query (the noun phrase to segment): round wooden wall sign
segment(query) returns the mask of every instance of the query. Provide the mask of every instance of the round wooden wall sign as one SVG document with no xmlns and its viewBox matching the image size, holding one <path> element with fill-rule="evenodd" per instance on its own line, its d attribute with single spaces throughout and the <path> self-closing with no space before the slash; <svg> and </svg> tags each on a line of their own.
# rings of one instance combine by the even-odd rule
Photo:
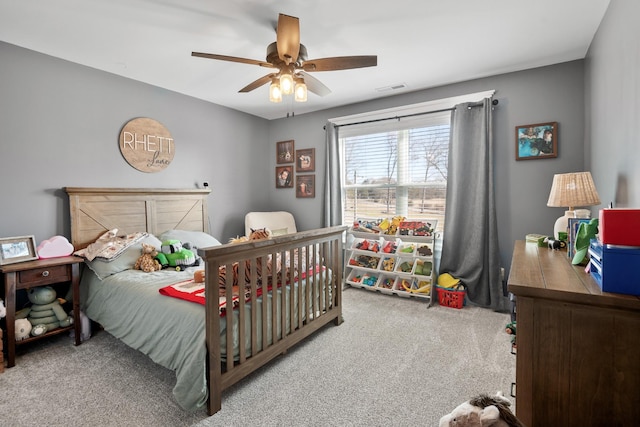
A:
<svg viewBox="0 0 640 427">
<path fill-rule="evenodd" d="M 153 119 L 147 118 L 136 118 L 128 122 L 123 128 L 120 134 L 119 143 L 120 151 L 127 162 L 133 167 L 143 172 L 158 172 L 164 169 L 170 164 L 173 159 L 175 151 L 175 146 L 174 141 L 169 131 L 159 122 Z"/>
</svg>

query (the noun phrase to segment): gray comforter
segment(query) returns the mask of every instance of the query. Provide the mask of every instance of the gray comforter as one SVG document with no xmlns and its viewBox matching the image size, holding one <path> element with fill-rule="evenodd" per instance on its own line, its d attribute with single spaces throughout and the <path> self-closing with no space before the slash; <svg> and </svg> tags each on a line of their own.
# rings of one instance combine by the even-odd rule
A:
<svg viewBox="0 0 640 427">
<path fill-rule="evenodd" d="M 129 346 L 146 354 L 155 362 L 176 372 L 176 384 L 173 390 L 174 398 L 183 409 L 193 411 L 206 405 L 208 394 L 206 379 L 205 310 L 203 305 L 166 296 L 159 294 L 159 288 L 192 278 L 195 267 L 179 272 L 168 270 L 145 273 L 139 270 L 125 270 L 100 280 L 89 268 L 85 268 L 82 276 L 81 289 L 81 308 L 89 318 L 101 324 L 105 330 Z M 316 285 L 317 307 L 325 307 L 320 276 L 331 275 L 330 271 L 311 276 Z M 302 286 L 294 285 L 294 324 L 297 324 L 297 293 L 300 288 L 304 291 L 307 280 L 301 280 Z M 268 343 L 271 343 L 271 294 L 267 300 L 267 329 Z M 251 323 L 246 321 L 245 344 L 249 356 L 252 352 L 250 338 Z M 238 322 L 234 322 L 234 359 L 239 355 Z M 258 352 L 262 346 L 261 316 L 257 317 Z M 290 303 L 287 292 L 286 305 L 286 324 L 289 325 Z M 221 356 L 226 359 L 226 339 L 221 339 Z M 226 334 L 226 318 L 221 317 L 221 335 Z M 258 314 L 262 309 L 262 296 L 255 301 Z M 251 302 L 244 306 L 246 318 L 250 318 Z M 280 313 L 281 298 L 277 297 L 277 309 Z M 277 325 L 279 335 L 281 323 L 278 317 Z M 238 319 L 238 311 L 234 310 L 234 318 Z M 305 309 L 303 300 L 303 314 Z"/>
</svg>

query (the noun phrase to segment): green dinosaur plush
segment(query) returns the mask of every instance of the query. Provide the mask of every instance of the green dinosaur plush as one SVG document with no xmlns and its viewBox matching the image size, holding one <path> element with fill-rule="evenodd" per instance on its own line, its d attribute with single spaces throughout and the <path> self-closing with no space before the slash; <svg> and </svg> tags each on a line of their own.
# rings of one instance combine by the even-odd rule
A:
<svg viewBox="0 0 640 427">
<path fill-rule="evenodd" d="M 576 251 L 572 261 L 573 266 L 581 264 L 586 260 L 587 254 L 591 239 L 595 238 L 598 233 L 598 218 L 593 218 L 587 223 L 580 223 L 576 234 L 575 247 Z"/>
<path fill-rule="evenodd" d="M 73 318 L 68 315 L 64 310 L 56 296 L 56 292 L 51 286 L 44 286 L 42 287 L 32 288 L 27 291 L 27 296 L 32 305 L 16 313 L 16 318 L 26 318 L 32 324 L 31 336 L 38 336 L 56 328 L 70 326 L 73 322 Z"/>
<path fill-rule="evenodd" d="M 171 267 L 179 271 L 184 268 L 190 267 L 198 264 L 196 257 L 194 252 L 188 249 L 178 240 L 168 240 L 163 242 L 162 241 L 161 252 L 156 257 L 162 267 L 165 268 Z"/>
</svg>

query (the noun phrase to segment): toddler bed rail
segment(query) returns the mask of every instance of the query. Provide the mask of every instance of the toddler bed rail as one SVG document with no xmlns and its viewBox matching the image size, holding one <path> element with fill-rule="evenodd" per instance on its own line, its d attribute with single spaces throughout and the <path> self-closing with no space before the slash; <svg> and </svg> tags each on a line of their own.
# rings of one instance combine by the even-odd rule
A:
<svg viewBox="0 0 640 427">
<path fill-rule="evenodd" d="M 331 322 L 338 326 L 342 321 L 342 287 L 343 264 L 342 237 L 346 227 L 338 226 L 284 235 L 268 239 L 212 247 L 198 250 L 205 263 L 206 290 L 206 341 L 208 353 L 207 377 L 209 390 L 208 413 L 212 415 L 221 409 L 221 392 Z M 219 314 L 219 298 L 221 294 L 227 296 L 227 301 L 231 300 L 230 295 L 236 294 L 240 296 L 234 309 L 228 309 L 223 319 Z M 228 274 L 220 283 L 218 274 L 220 266 L 232 273 L 234 263 L 238 266 L 234 284 L 234 274 Z M 221 336 L 221 321 L 226 322 L 226 333 Z M 222 347 L 228 350 L 222 354 Z"/>
</svg>

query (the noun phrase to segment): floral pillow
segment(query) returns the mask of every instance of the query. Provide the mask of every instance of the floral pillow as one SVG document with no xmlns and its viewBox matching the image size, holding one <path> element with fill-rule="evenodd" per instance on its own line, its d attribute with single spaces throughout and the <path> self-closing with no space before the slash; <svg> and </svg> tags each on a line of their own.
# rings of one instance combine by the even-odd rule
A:
<svg viewBox="0 0 640 427">
<path fill-rule="evenodd" d="M 109 276 L 125 270 L 132 269 L 136 261 L 142 253 L 142 243 L 150 244 L 159 250 L 161 247 L 161 241 L 156 237 L 147 233 L 134 233 L 124 236 L 115 236 L 114 230 L 111 230 L 86 248 L 75 252 L 75 255 L 85 257 L 85 263 L 101 280 Z"/>
</svg>

